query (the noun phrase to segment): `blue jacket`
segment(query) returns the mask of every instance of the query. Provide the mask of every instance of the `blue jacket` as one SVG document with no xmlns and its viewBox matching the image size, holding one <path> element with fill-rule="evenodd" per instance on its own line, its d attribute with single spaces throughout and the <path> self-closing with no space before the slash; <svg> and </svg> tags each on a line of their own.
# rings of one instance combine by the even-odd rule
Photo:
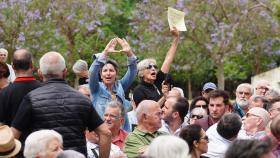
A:
<svg viewBox="0 0 280 158">
<path fill-rule="evenodd" d="M 105 63 L 107 59 L 104 55 L 104 54 L 100 53 L 95 55 L 96 58 L 92 64 L 90 68 L 89 86 L 90 88 L 93 106 L 101 117 L 103 118 L 104 112 L 107 105 L 112 99 L 111 94 L 108 90 L 104 83 L 99 81 L 99 75 L 101 64 Z M 134 80 L 137 74 L 137 60 L 136 56 L 132 56 L 128 58 L 128 69 L 126 73 L 121 80 L 116 80 L 113 87 L 113 91 L 116 95 L 119 102 L 120 101 L 124 106 L 125 110 L 127 110 L 129 106 L 129 102 L 125 99 L 125 92 L 130 86 Z M 126 124 L 128 123 L 127 114 L 125 117 L 125 129 L 128 130 L 128 128 L 126 128 Z"/>
</svg>

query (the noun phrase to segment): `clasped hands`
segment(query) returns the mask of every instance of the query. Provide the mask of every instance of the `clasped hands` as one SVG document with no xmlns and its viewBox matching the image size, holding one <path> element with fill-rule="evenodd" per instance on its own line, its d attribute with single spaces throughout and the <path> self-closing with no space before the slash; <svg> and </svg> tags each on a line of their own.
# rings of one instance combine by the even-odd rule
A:
<svg viewBox="0 0 280 158">
<path fill-rule="evenodd" d="M 130 56 L 134 54 L 133 53 L 130 46 L 124 38 L 123 39 L 116 37 L 117 38 L 113 38 L 107 45 L 104 50 L 104 54 L 107 56 L 109 53 L 113 53 L 124 52 L 128 55 L 126 56 Z M 120 44 L 122 48 L 121 50 L 115 50 L 115 48 L 117 44 Z"/>
</svg>

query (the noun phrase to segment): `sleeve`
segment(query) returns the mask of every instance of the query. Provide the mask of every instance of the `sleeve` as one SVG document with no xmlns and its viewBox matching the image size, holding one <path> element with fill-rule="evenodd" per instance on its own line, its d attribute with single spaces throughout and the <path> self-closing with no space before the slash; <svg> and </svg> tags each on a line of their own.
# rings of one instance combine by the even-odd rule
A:
<svg viewBox="0 0 280 158">
<path fill-rule="evenodd" d="M 125 92 L 128 89 L 133 82 L 137 74 L 137 57 L 133 55 L 134 56 L 128 57 L 128 68 L 126 73 L 120 81 L 122 86 Z"/>
<path fill-rule="evenodd" d="M 143 92 L 140 87 L 136 87 L 133 92 L 133 99 L 136 105 L 137 107 L 139 103 L 146 98 L 145 94 Z"/>
<path fill-rule="evenodd" d="M 89 72 L 90 76 L 89 74 L 89 85 L 90 91 L 92 94 L 97 92 L 99 88 L 99 76 L 100 66 L 101 64 L 106 62 L 106 58 L 104 54 L 103 53 L 99 53 L 94 56 L 96 58 L 90 67 Z"/>
<path fill-rule="evenodd" d="M 31 102 L 28 96 L 25 96 L 23 100 L 20 105 L 15 117 L 12 123 L 12 127 L 13 127 L 20 131 L 25 131 L 29 126 L 32 121 L 31 122 L 32 113 L 32 109 Z"/>
<path fill-rule="evenodd" d="M 161 85 L 165 78 L 167 74 L 164 73 L 160 70 L 157 74 L 157 78 L 155 82 L 156 87 L 159 89 L 161 89 Z"/>
<path fill-rule="evenodd" d="M 124 152 L 127 156 L 129 158 L 133 158 L 138 156 L 139 154 L 138 150 L 139 151 L 141 147 L 145 146 L 145 144 L 132 133 L 128 135 L 125 142 Z"/>
<path fill-rule="evenodd" d="M 94 130 L 103 123 L 103 121 L 96 111 L 95 108 L 94 109 L 92 105 L 90 105 L 90 112 L 91 110 L 88 120 L 89 120 L 87 126 L 89 130 L 89 131 L 93 131 Z"/>
</svg>

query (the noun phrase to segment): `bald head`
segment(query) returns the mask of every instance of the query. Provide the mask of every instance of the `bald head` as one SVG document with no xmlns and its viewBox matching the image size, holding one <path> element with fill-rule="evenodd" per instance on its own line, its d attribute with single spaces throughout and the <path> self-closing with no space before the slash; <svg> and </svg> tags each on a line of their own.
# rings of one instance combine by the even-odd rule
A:
<svg viewBox="0 0 280 158">
<path fill-rule="evenodd" d="M 152 100 L 142 100 L 144 101 L 140 102 L 136 110 L 137 121 L 138 119 L 138 122 L 141 118 L 142 113 L 146 113 L 146 114 L 150 112 L 151 110 L 152 109 L 156 107 L 160 107 L 160 105 L 156 102 Z"/>
<path fill-rule="evenodd" d="M 32 69 L 32 55 L 28 50 L 24 49 L 20 49 L 16 51 L 15 50 L 13 57 L 12 64 L 13 68 L 16 72 L 21 71 L 27 71 L 31 69 Z"/>
<path fill-rule="evenodd" d="M 56 52 L 48 52 L 41 57 L 40 62 L 40 68 L 39 72 L 43 77 L 45 79 L 59 78 L 63 78 L 65 77 L 66 67 L 64 57 L 60 54 Z"/>
</svg>

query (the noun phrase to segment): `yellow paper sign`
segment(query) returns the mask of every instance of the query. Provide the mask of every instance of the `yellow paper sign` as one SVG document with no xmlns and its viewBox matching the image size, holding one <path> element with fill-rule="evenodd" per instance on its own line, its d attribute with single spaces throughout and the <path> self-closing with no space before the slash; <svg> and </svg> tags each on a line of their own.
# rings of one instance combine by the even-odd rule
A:
<svg viewBox="0 0 280 158">
<path fill-rule="evenodd" d="M 187 31 L 184 20 L 184 14 L 185 16 L 184 12 L 180 11 L 170 7 L 168 7 L 168 21 L 170 29 L 172 30 L 172 27 L 176 27 L 178 31 Z"/>
</svg>

